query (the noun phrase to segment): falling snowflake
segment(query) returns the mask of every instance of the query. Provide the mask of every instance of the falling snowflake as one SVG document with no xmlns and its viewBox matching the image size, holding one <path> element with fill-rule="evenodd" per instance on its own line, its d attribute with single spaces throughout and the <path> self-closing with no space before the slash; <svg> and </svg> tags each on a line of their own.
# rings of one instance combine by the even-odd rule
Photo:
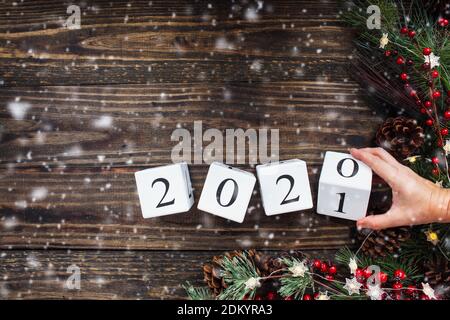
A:
<svg viewBox="0 0 450 320">
<path fill-rule="evenodd" d="M 21 102 L 15 101 L 17 102 L 12 102 L 8 103 L 8 109 L 13 118 L 17 120 L 23 120 L 25 117 L 28 111 L 31 107 L 31 104 L 26 102 Z"/>
<path fill-rule="evenodd" d="M 95 128 L 102 129 L 106 129 L 111 127 L 113 123 L 113 119 L 112 117 L 108 115 L 104 115 L 99 118 L 94 120 L 92 123 Z"/>
</svg>

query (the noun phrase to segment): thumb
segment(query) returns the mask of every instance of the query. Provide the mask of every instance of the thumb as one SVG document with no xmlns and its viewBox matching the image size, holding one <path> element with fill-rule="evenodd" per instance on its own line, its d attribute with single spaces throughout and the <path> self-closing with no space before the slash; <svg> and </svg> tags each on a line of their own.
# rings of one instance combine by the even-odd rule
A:
<svg viewBox="0 0 450 320">
<path fill-rule="evenodd" d="M 398 215 L 395 209 L 392 209 L 387 212 L 383 214 L 375 215 L 368 216 L 357 221 L 357 226 L 359 230 L 365 228 L 374 230 L 378 230 L 405 225 L 405 223 L 398 218 L 402 215 Z"/>
</svg>

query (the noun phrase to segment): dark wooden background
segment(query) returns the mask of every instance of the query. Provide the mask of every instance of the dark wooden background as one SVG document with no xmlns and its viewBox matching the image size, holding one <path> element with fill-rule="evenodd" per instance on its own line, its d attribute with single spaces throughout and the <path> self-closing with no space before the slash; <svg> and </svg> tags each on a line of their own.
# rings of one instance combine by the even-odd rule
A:
<svg viewBox="0 0 450 320">
<path fill-rule="evenodd" d="M 181 285 L 186 279 L 199 285 L 202 281 L 201 265 L 215 254 L 240 248 L 257 248 L 267 250 L 319 250 L 322 255 L 354 243 L 354 223 L 316 215 L 313 210 L 266 218 L 260 204 L 259 192 L 250 200 L 252 208 L 241 225 L 192 209 L 189 213 L 144 220 L 141 215 L 134 179 L 134 171 L 170 163 L 171 132 L 179 126 L 192 130 L 194 120 L 202 120 L 205 128 L 280 128 L 280 159 L 299 158 L 307 161 L 314 198 L 324 150 L 346 151 L 350 146 L 368 146 L 381 119 L 368 107 L 358 86 L 351 78 L 352 34 L 339 19 L 340 1 L 323 0 L 297 1 L 293 0 L 263 1 L 262 9 L 255 13 L 258 3 L 250 1 L 157 0 L 149 1 L 72 1 L 82 7 L 81 30 L 69 30 L 63 27 L 69 2 L 48 0 L 30 1 L 0 1 L 0 298 L 113 298 L 136 299 L 185 298 Z M 81 290 L 70 291 L 64 288 L 67 267 L 72 264 L 81 267 Z M 208 165 L 190 165 L 190 171 L 198 200 Z M 23 119 L 14 118 L 9 109 L 14 102 L 30 105 Z M 98 128 L 97 121 L 111 122 L 111 126 Z"/>
</svg>

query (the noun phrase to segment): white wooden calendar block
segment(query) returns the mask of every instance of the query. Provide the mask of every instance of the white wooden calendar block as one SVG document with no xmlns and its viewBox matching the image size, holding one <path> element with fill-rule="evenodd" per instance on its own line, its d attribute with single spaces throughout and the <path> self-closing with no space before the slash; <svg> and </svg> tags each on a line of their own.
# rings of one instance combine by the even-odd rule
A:
<svg viewBox="0 0 450 320">
<path fill-rule="evenodd" d="M 147 169 L 136 172 L 135 176 L 142 213 L 144 218 L 150 218 L 184 212 L 188 211 L 192 206 L 194 202 L 193 192 L 187 164 L 184 162 L 175 164 Z"/>
<path fill-rule="evenodd" d="M 267 216 L 296 211 L 313 208 L 312 198 L 309 181 L 306 162 L 296 159 L 260 165 L 256 167 L 257 175 L 259 182 L 261 191 L 262 203 Z"/>
<path fill-rule="evenodd" d="M 248 172 L 238 169 L 229 166 L 218 162 L 213 162 L 210 166 L 198 204 L 198 209 L 236 222 L 242 223 L 244 219 L 247 209 L 254 187 L 256 180 L 255 176 Z"/>
<path fill-rule="evenodd" d="M 328 151 L 326 153 L 320 177 L 319 185 L 317 209 L 317 213 L 330 216 L 353 220 L 358 220 L 366 215 L 371 190 L 372 180 L 372 170 L 362 162 L 353 158 L 351 155 L 347 154 Z"/>
</svg>

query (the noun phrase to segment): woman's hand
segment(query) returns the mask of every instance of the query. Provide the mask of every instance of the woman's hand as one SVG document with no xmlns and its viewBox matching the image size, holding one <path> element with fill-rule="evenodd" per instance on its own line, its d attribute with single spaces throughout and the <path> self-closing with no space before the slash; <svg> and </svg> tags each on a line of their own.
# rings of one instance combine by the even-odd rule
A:
<svg viewBox="0 0 450 320">
<path fill-rule="evenodd" d="M 392 205 L 389 211 L 383 214 L 368 216 L 359 220 L 357 223 L 358 228 L 381 229 L 400 226 L 424 224 L 435 222 L 450 222 L 449 209 L 450 191 L 440 187 L 416 174 L 409 168 L 401 164 L 386 151 L 381 148 L 365 148 L 363 149 L 351 149 L 350 151 L 353 157 L 365 163 L 379 176 L 388 183 L 392 189 L 393 197 Z"/>
</svg>

